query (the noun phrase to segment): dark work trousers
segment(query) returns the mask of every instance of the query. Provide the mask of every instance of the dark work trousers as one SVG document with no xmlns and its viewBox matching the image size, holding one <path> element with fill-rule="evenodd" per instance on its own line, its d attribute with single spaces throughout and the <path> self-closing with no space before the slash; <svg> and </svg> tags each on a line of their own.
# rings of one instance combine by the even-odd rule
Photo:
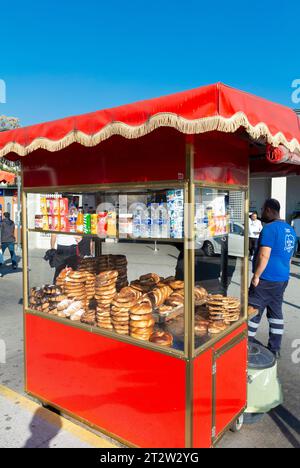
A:
<svg viewBox="0 0 300 468">
<path fill-rule="evenodd" d="M 252 258 L 255 254 L 258 248 L 258 244 L 259 240 L 258 238 L 249 238 L 249 249 L 250 255 Z"/>
<path fill-rule="evenodd" d="M 276 352 L 280 351 L 284 332 L 284 321 L 282 308 L 283 304 L 284 293 L 289 282 L 272 282 L 261 279 L 259 284 L 256 288 L 251 285 L 249 292 L 249 305 L 250 305 L 259 310 L 259 314 L 251 319 L 249 322 L 249 330 L 248 334 L 250 340 L 255 338 L 258 329 L 264 313 L 265 309 L 267 309 L 267 316 L 270 326 L 268 347 L 272 352 Z"/>
</svg>

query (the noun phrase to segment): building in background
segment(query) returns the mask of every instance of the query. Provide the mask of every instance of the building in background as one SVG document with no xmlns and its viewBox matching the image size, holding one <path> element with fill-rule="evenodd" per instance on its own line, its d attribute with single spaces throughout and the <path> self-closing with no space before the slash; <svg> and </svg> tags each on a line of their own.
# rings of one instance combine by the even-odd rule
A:
<svg viewBox="0 0 300 468">
<path fill-rule="evenodd" d="M 0 159 L 0 213 L 2 216 L 4 212 L 9 212 L 13 221 L 15 222 L 16 228 L 16 239 L 19 248 L 21 244 L 21 184 L 20 169 L 19 164 L 15 164 L 12 162 Z M 0 116 L 0 132 L 11 130 L 20 127 L 20 123 L 19 118 L 3 116 Z"/>
</svg>

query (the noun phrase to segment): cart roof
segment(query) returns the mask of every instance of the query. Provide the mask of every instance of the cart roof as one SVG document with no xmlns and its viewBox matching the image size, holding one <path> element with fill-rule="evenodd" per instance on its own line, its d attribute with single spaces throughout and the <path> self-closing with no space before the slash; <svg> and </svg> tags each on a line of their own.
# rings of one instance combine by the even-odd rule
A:
<svg viewBox="0 0 300 468">
<path fill-rule="evenodd" d="M 221 83 L 217 83 L 188 91 L 122 106 L 26 127 L 0 133 L 0 157 L 19 156 L 25 156 L 40 148 L 51 152 L 58 151 L 74 143 L 78 143 L 87 147 L 95 146 L 113 135 L 120 135 L 126 138 L 139 138 L 161 127 L 172 127 L 185 134 L 197 134 L 213 131 L 232 133 L 242 127 L 252 139 L 268 143 L 276 147 L 282 144 L 292 152 L 300 152 L 300 122 L 298 117 L 292 109 L 227 86 Z"/>
</svg>

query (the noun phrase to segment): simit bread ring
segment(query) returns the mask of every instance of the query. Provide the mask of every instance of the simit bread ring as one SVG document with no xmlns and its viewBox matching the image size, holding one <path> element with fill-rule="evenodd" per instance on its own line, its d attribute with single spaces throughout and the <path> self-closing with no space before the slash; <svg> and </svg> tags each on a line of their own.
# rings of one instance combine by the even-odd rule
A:
<svg viewBox="0 0 300 468">
<path fill-rule="evenodd" d="M 131 307 L 130 311 L 132 315 L 144 315 L 151 314 L 153 310 L 152 305 L 148 303 L 140 303 L 142 304 L 137 304 L 132 307 Z"/>
<path fill-rule="evenodd" d="M 150 342 L 163 346 L 167 346 L 168 347 L 172 346 L 173 342 L 173 337 L 170 333 L 162 331 L 158 330 L 160 331 L 156 331 L 152 334 L 150 338 Z"/>
<path fill-rule="evenodd" d="M 155 321 L 152 317 L 151 319 L 142 321 L 135 321 L 129 325 L 133 326 L 131 327 L 134 328 L 146 328 L 153 327 L 155 323 Z"/>
<path fill-rule="evenodd" d="M 130 318 L 130 320 L 134 322 L 137 321 L 144 321 L 144 320 L 148 321 L 148 320 L 153 318 L 151 313 L 143 315 L 132 315 L 131 313 Z"/>
<path fill-rule="evenodd" d="M 184 281 L 176 280 L 174 281 L 172 281 L 168 282 L 168 285 L 174 290 L 180 289 L 184 289 Z"/>
<path fill-rule="evenodd" d="M 142 275 L 139 279 L 141 284 L 158 284 L 160 281 L 160 276 L 155 273 L 149 273 L 151 274 Z"/>
</svg>

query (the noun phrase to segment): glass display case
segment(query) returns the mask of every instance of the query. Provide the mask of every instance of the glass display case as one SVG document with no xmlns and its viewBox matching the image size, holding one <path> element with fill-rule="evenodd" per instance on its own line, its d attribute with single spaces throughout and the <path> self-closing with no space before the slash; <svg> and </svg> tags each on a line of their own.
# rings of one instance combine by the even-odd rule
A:
<svg viewBox="0 0 300 468">
<path fill-rule="evenodd" d="M 246 239 L 245 234 L 245 210 L 246 192 L 243 190 L 206 187 L 196 187 L 195 192 L 195 300 L 194 308 L 195 312 L 195 322 L 194 326 L 195 334 L 195 350 L 201 350 L 210 339 L 230 330 L 236 324 L 246 319 L 247 309 L 244 286 L 246 281 L 247 262 L 245 258 Z M 198 290 L 203 288 L 207 295 L 204 302 L 199 296 Z"/>
<path fill-rule="evenodd" d="M 176 267 L 181 245 L 184 245 L 184 188 L 151 189 L 83 192 L 27 193 L 28 255 L 28 309 L 59 320 L 70 321 L 80 326 L 87 326 L 95 331 L 114 334 L 121 337 L 164 348 L 173 349 L 180 353 L 184 352 L 184 329 L 175 335 L 169 332 L 168 321 L 179 315 L 184 316 L 184 279 L 176 281 Z"/>
<path fill-rule="evenodd" d="M 185 329 L 190 318 L 185 315 L 191 289 L 185 280 L 185 258 L 189 249 L 194 249 L 195 277 L 192 301 L 193 305 L 194 351 L 201 350 L 217 337 L 230 331 L 231 327 L 245 317 L 245 307 L 243 294 L 245 238 L 244 234 L 245 216 L 245 192 L 241 191 L 203 187 L 195 187 L 194 228 L 191 234 L 185 226 L 188 209 L 186 187 L 179 185 L 175 187 L 130 189 L 120 186 L 119 190 L 66 190 L 54 193 L 44 192 L 26 193 L 27 207 L 28 251 L 27 306 L 28 310 L 55 320 L 81 327 L 87 327 L 93 332 L 107 334 L 172 353 L 187 354 Z"/>
</svg>

